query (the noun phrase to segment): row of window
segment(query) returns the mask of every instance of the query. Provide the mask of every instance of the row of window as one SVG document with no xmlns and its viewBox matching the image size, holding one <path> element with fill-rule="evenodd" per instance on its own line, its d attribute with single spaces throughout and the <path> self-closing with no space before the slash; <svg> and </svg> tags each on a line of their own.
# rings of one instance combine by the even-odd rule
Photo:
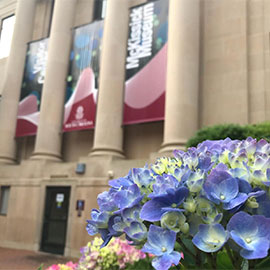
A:
<svg viewBox="0 0 270 270">
<path fill-rule="evenodd" d="M 14 28 L 15 20 L 15 15 L 12 15 L 2 19 L 0 33 L 0 59 L 7 57 L 8 57 L 10 50 L 13 32 Z M 97 0 L 95 1 L 94 12 L 94 20 L 104 19 L 106 11 L 107 1 L 108 0 Z"/>
</svg>

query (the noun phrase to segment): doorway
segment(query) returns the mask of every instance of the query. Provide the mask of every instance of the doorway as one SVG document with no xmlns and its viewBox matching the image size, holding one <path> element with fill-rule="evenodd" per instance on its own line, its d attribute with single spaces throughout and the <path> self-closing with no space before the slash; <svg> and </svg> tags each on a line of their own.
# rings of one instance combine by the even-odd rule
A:
<svg viewBox="0 0 270 270">
<path fill-rule="evenodd" d="M 69 205 L 70 191 L 70 187 L 47 187 L 46 190 L 45 208 L 43 220 L 42 238 L 40 250 L 46 252 L 63 255 L 65 247 L 67 226 Z"/>
</svg>

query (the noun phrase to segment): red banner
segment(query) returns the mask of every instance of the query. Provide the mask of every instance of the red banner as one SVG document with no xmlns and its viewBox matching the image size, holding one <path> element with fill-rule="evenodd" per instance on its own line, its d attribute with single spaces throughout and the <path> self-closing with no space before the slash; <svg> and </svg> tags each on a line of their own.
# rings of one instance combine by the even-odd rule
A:
<svg viewBox="0 0 270 270">
<path fill-rule="evenodd" d="M 124 104 L 124 124 L 131 124 L 164 120 L 166 79 L 167 55 L 168 10 L 168 0 L 160 0 L 148 3 L 132 8 L 130 12 L 129 30 L 129 34 L 127 50 L 126 67 L 125 97 Z"/>
<path fill-rule="evenodd" d="M 16 135 L 17 137 L 22 136 L 36 135 L 39 118 L 40 111 L 39 110 L 41 102 L 42 91 L 45 74 L 45 70 L 46 66 L 48 45 L 48 39 L 37 40 L 39 41 L 29 42 L 25 62 L 24 75 L 22 83 L 20 100 L 18 108 L 17 122 Z"/>
<path fill-rule="evenodd" d="M 96 22 L 76 28 L 74 31 L 73 45 L 70 57 L 70 66 L 67 87 L 67 92 L 64 117 L 63 130 L 66 131 L 70 131 L 94 128 L 98 83 L 99 65 L 101 42 L 103 31 L 103 21 L 96 21 Z"/>
</svg>

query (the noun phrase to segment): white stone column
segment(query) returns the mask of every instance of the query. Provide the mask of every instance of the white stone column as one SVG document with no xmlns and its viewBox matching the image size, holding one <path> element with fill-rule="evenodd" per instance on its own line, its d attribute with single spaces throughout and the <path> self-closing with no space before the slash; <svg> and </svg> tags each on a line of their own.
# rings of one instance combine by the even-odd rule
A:
<svg viewBox="0 0 270 270">
<path fill-rule="evenodd" d="M 17 118 L 18 105 L 20 94 L 24 68 L 27 47 L 27 43 L 32 39 L 34 15 L 35 15 L 35 8 L 36 0 L 18 0 L 17 6 L 15 14 L 16 18 L 10 52 L 5 69 L 5 74 L 2 74 L 3 84 L 2 95 L 0 103 L 0 162 L 5 163 L 11 163 L 15 162 L 16 152 L 16 146 L 15 137 Z"/>
<path fill-rule="evenodd" d="M 125 73 L 125 66 L 126 46 L 128 31 L 129 13 L 128 9 L 129 5 L 127 0 L 108 0 L 105 20 L 104 33 L 102 44 L 102 50 L 100 76 L 100 83 L 98 97 L 97 111 L 94 138 L 94 146 L 89 156 L 101 155 L 110 156 L 123 157 L 123 131 L 122 126 Z"/>
<path fill-rule="evenodd" d="M 164 131 L 164 140 L 159 152 L 170 152 L 175 149 L 180 148 L 184 148 L 187 139 L 194 134 L 198 127 L 198 102 L 199 80 L 199 27 L 200 9 L 199 0 L 169 0 L 169 22 L 168 45 L 167 83 L 166 92 L 165 114 Z"/>
<path fill-rule="evenodd" d="M 46 68 L 45 79 L 43 87 L 39 123 L 34 152 L 31 159 L 38 159 L 61 160 L 62 127 L 63 123 L 64 102 L 66 91 L 66 78 L 68 69 L 70 49 L 71 45 L 73 23 L 75 14 L 76 0 L 56 0 L 53 13 L 51 33 L 49 38 L 48 51 L 48 56 Z"/>
</svg>

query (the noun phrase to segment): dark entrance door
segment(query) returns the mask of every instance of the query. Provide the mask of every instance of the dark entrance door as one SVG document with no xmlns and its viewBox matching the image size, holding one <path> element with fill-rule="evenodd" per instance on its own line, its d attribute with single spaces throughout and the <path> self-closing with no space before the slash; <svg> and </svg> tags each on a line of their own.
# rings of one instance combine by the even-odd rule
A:
<svg viewBox="0 0 270 270">
<path fill-rule="evenodd" d="M 66 234 L 68 215 L 69 203 L 70 191 L 70 187 L 47 187 L 46 190 L 45 213 L 44 212 L 43 226 L 41 246 L 41 251 L 43 251 L 58 254 L 64 254 L 65 242 L 66 238 Z"/>
</svg>

